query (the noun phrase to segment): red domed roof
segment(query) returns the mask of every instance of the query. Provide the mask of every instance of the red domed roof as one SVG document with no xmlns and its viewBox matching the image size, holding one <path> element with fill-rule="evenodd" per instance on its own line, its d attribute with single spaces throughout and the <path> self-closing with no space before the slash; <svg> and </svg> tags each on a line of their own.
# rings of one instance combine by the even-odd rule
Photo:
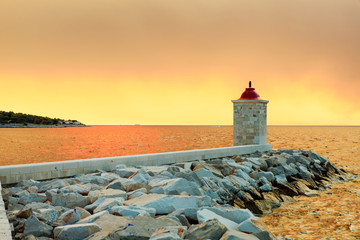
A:
<svg viewBox="0 0 360 240">
<path fill-rule="evenodd" d="M 249 83 L 249 88 L 246 88 L 246 89 L 238 100 L 259 100 L 260 98 L 259 93 L 258 95 L 255 91 L 255 88 L 251 88 L 251 80 Z"/>
</svg>

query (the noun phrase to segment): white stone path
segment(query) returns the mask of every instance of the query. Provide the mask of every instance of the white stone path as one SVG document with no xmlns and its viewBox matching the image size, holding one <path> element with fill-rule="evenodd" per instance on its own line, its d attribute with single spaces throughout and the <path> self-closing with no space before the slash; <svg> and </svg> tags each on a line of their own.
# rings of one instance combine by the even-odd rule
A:
<svg viewBox="0 0 360 240">
<path fill-rule="evenodd" d="M 10 226 L 9 222 L 6 215 L 5 205 L 2 197 L 1 192 L 2 187 L 1 186 L 1 181 L 0 183 L 0 239 L 3 240 L 11 240 L 12 238 Z"/>
</svg>

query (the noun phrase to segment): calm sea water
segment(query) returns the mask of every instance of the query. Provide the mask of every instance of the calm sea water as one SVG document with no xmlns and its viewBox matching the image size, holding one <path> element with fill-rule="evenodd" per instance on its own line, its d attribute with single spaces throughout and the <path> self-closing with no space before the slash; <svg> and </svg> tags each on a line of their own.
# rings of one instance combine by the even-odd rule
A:
<svg viewBox="0 0 360 240">
<path fill-rule="evenodd" d="M 232 146 L 232 126 L 89 126 L 91 127 L 68 128 L 0 128 L 0 165 L 5 165 L 56 161 L 91 158 L 117 156 L 163 152 L 220 147 Z M 274 148 L 286 147 L 293 148 L 313 149 L 326 155 L 331 156 L 330 150 L 338 150 L 344 141 L 351 145 L 349 149 L 358 153 L 358 147 L 360 140 L 360 127 L 294 127 L 268 126 L 268 143 L 272 143 Z"/>
</svg>

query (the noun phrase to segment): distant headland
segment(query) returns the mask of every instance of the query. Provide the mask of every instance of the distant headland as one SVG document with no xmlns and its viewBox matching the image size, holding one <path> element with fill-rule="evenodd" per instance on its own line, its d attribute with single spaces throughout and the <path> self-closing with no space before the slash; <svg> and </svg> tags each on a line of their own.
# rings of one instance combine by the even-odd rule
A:
<svg viewBox="0 0 360 240">
<path fill-rule="evenodd" d="M 40 128 L 61 127 L 82 127 L 86 126 L 86 125 L 76 120 L 66 120 L 58 118 L 52 118 L 34 115 L 21 113 L 15 113 L 11 111 L 8 112 L 4 111 L 0 111 L 0 128 L 37 128 L 42 127 Z"/>
</svg>

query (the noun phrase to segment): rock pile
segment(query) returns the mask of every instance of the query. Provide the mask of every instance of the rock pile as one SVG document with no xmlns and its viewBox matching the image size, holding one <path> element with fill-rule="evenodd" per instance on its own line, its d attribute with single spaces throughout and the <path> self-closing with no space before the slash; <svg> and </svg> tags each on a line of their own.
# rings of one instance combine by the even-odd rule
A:
<svg viewBox="0 0 360 240">
<path fill-rule="evenodd" d="M 7 215 L 13 229 L 13 239 L 40 240 L 56 239 L 61 240 L 87 240 L 144 239 L 158 240 L 173 239 L 269 240 L 277 239 L 255 215 L 270 213 L 272 209 L 280 206 L 282 202 L 294 201 L 292 197 L 298 195 L 315 196 L 318 191 L 330 186 L 332 181 L 340 181 L 348 179 L 351 175 L 335 167 L 325 158 L 311 151 L 281 149 L 276 151 L 218 159 L 210 159 L 153 167 L 128 167 L 120 164 L 110 172 L 99 170 L 93 173 L 79 175 L 71 178 L 42 181 L 29 180 L 20 182 L 16 185 L 3 188 L 2 194 L 7 208 Z"/>
</svg>

